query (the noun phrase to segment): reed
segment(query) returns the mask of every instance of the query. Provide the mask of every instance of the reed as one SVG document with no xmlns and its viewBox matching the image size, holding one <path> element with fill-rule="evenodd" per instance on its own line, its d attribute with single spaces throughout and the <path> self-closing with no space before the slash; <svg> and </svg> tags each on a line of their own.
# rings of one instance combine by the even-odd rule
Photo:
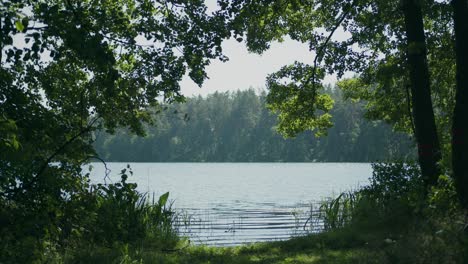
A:
<svg viewBox="0 0 468 264">
<path fill-rule="evenodd" d="M 322 202 L 319 208 L 319 213 L 318 218 L 322 220 L 323 226 L 324 231 L 327 231 L 344 227 L 351 222 L 353 217 L 353 213 L 361 197 L 360 198 L 359 192 L 343 192 L 337 197 L 333 199 L 329 199 Z"/>
</svg>

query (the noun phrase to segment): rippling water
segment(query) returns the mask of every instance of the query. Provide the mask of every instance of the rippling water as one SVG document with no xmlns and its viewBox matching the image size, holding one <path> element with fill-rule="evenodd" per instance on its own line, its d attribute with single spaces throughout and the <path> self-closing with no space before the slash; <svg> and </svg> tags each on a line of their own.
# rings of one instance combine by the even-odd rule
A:
<svg viewBox="0 0 468 264">
<path fill-rule="evenodd" d="M 140 191 L 159 194 L 169 191 L 174 208 L 179 212 L 180 232 L 189 237 L 195 243 L 215 245 L 236 245 L 250 242 L 287 239 L 292 236 L 318 231 L 321 223 L 315 223 L 304 230 L 303 226 L 311 213 L 311 208 L 317 208 L 317 202 L 346 190 L 355 189 L 366 184 L 371 174 L 370 164 L 364 163 L 130 163 L 134 176 L 128 180 L 137 183 Z M 110 170 L 109 178 L 113 181 L 119 180 L 118 174 L 127 164 L 125 163 L 107 163 Z M 93 163 L 92 180 L 103 182 L 105 167 L 99 163 Z"/>
</svg>

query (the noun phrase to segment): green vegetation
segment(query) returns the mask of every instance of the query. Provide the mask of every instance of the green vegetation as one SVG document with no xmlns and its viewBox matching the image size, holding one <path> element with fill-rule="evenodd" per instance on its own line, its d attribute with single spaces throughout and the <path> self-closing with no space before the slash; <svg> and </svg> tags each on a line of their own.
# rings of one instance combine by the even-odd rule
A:
<svg viewBox="0 0 468 264">
<path fill-rule="evenodd" d="M 451 256 L 456 251 L 445 252 L 441 249 L 450 249 L 451 245 L 440 246 L 436 245 L 424 249 L 425 258 L 422 258 L 418 251 L 410 251 L 415 250 L 424 251 L 415 245 L 411 248 L 404 248 L 410 244 L 406 242 L 401 243 L 388 239 L 374 240 L 367 242 L 356 233 L 342 230 L 328 233 L 307 236 L 284 241 L 257 244 L 232 248 L 214 248 L 198 246 L 190 247 L 178 252 L 166 253 L 155 251 L 134 251 L 126 249 L 94 249 L 91 255 L 83 255 L 77 260 L 70 257 L 69 261 L 75 263 L 135 263 L 206 264 L 210 263 L 239 264 L 257 263 L 272 264 L 323 264 L 334 263 L 338 264 L 347 263 L 386 264 L 399 263 L 462 263 L 459 258 Z M 419 243 L 432 241 L 414 240 Z M 434 249 L 438 251 L 428 251 Z"/>
<path fill-rule="evenodd" d="M 57 255 L 54 261 L 61 263 L 293 263 L 423 263 L 427 264 L 438 263 L 464 263 L 468 254 L 468 240 L 461 230 L 465 227 L 464 216 L 457 202 L 452 180 L 446 177 L 441 177 L 437 187 L 432 190 L 427 201 L 422 198 L 421 190 L 424 186 L 421 174 L 417 166 L 411 164 L 395 163 L 374 164 L 374 172 L 369 186 L 355 192 L 345 193 L 333 199 L 324 201 L 320 209 L 319 219 L 324 225 L 324 232 L 282 241 L 255 244 L 229 248 L 221 248 L 189 245 L 186 241 L 180 241 L 173 251 L 139 244 L 114 243 L 111 247 L 83 247 Z"/>
<path fill-rule="evenodd" d="M 0 263 L 47 263 L 61 259 L 63 252 L 74 255 L 75 251 L 88 254 L 83 249 L 93 253 L 94 248 L 103 247 L 112 247 L 119 244 L 126 244 L 150 247 L 155 250 L 172 248 L 178 243 L 179 239 L 173 225 L 176 216 L 167 202 L 169 193 L 164 194 L 156 200 L 149 201 L 147 196 L 139 193 L 135 190 L 137 184 L 127 183 L 127 177 L 133 173 L 127 169 L 122 169 L 121 174 L 121 181 L 113 184 L 82 185 L 83 191 L 70 194 L 62 204 L 49 202 L 46 212 L 41 204 L 36 205 L 2 200 L 2 206 L 0 210 L 0 234 L 2 238 L 0 252 Z"/>
<path fill-rule="evenodd" d="M 229 35 L 223 13 L 207 14 L 203 1 L 192 1 L 181 7 L 178 1 L 157 2 L 142 0 L 94 1 L 43 0 L 7 0 L 0 3 L 0 263 L 44 263 L 64 249 L 72 250 L 86 246 L 92 247 L 105 246 L 115 242 L 154 244 L 156 248 L 170 248 L 173 244 L 172 213 L 165 205 L 167 197 L 151 203 L 135 190 L 135 186 L 126 182 L 126 175 L 121 182 L 111 185 L 97 185 L 90 183 L 89 176 L 83 168 L 95 155 L 92 132 L 101 129 L 112 131 L 119 127 L 125 127 L 137 134 L 143 134 L 143 124 L 152 123 L 149 108 L 153 109 L 164 103 L 181 101 L 179 82 L 186 73 L 200 86 L 206 78 L 205 67 L 211 59 L 225 59 L 221 52 L 221 41 Z"/>
<path fill-rule="evenodd" d="M 363 118 L 363 103 L 354 103 L 349 100 L 343 100 L 340 89 L 328 87 L 326 93 L 334 100 L 334 107 L 331 111 L 333 127 L 327 130 L 327 136 L 317 138 L 310 132 L 305 132 L 292 139 L 285 139 L 276 132 L 277 116 L 269 112 L 265 105 L 265 94 L 257 95 L 253 90 L 241 91 L 234 93 L 216 93 L 206 97 L 190 98 L 184 103 L 168 105 L 166 110 L 158 114 L 154 125 L 147 127 L 147 137 L 134 136 L 127 130 L 119 130 L 113 135 L 98 132 L 94 145 L 98 155 L 108 161 L 173 162 L 265 162 L 279 161 L 290 162 L 324 161 L 341 162 L 359 162 L 386 161 L 398 159 L 411 159 L 416 156 L 412 140 L 404 133 L 392 131 L 391 126 L 381 121 L 368 121 Z"/>
<path fill-rule="evenodd" d="M 285 263 L 369 263 L 392 263 L 390 262 L 385 262 L 385 257 L 382 253 L 371 248 L 363 249 L 351 244 L 345 244 L 338 246 L 332 241 L 340 238 L 344 235 L 340 233 L 328 233 L 306 237 L 296 238 L 289 241 L 281 242 L 262 243 L 246 246 L 231 248 L 214 248 L 198 246 L 190 247 L 178 252 L 168 253 L 153 251 L 136 251 L 123 247 L 120 249 L 116 248 L 110 249 L 94 249 L 91 254 L 73 256 L 69 256 L 68 261 L 72 263 L 150 263 L 187 264 L 230 263 L 234 264 L 255 263 L 276 264 Z"/>
</svg>

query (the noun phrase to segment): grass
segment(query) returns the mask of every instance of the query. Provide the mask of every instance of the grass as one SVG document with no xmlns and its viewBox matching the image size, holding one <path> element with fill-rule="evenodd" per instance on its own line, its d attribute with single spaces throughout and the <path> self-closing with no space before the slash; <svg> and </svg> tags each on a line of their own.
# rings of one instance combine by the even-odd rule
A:
<svg viewBox="0 0 468 264">
<path fill-rule="evenodd" d="M 131 264 L 135 263 L 188 264 L 277 264 L 286 264 L 293 263 L 297 264 L 344 263 L 377 263 L 382 264 L 399 263 L 444 264 L 467 263 L 466 243 L 454 240 L 455 234 L 444 234 L 425 232 L 412 232 L 400 237 L 387 237 L 388 233 L 383 230 L 371 233 L 349 228 L 342 228 L 325 232 L 302 237 L 296 237 L 286 241 L 278 241 L 233 247 L 184 246 L 183 244 L 178 245 L 181 249 L 176 251 L 165 252 L 157 248 L 132 248 L 127 245 L 117 244 L 111 247 L 96 247 L 82 248 L 75 252 L 68 252 L 57 259 L 48 263 L 105 263 Z"/>
<path fill-rule="evenodd" d="M 355 239 L 344 231 L 334 231 L 302 237 L 298 237 L 285 241 L 279 241 L 264 243 L 257 243 L 249 245 L 234 247 L 223 247 L 190 246 L 174 252 L 163 252 L 159 250 L 146 249 L 142 250 L 132 250 L 125 246 L 116 246 L 112 248 L 102 248 L 82 251 L 74 256 L 70 255 L 62 261 L 68 263 L 162 263 L 166 264 L 177 263 L 197 264 L 228 263 L 236 264 L 247 263 L 267 263 L 278 264 L 295 263 L 299 264 L 304 263 L 389 263 L 382 252 L 375 247 Z"/>
<path fill-rule="evenodd" d="M 190 245 L 182 239 L 176 247 L 180 250 L 165 250 L 165 246 L 172 248 L 169 244 L 160 244 L 156 247 L 146 243 L 138 243 L 126 244 L 119 242 L 107 247 L 90 244 L 58 255 L 46 263 L 102 263 L 135 264 L 139 263 L 184 264 L 244 264 L 253 263 L 257 264 L 266 263 L 272 264 L 339 263 L 422 263 L 426 264 L 437 263 L 449 264 L 454 263 L 468 263 L 466 241 L 458 223 L 462 218 L 458 219 L 434 216 L 430 221 L 418 221 L 417 229 L 410 225 L 397 232 L 387 225 L 389 221 L 397 223 L 393 218 L 383 222 L 366 214 L 366 221 L 357 224 L 353 221 L 349 221 L 346 212 L 356 211 L 350 209 L 355 205 L 356 197 L 351 195 L 342 195 L 335 199 L 328 201 L 328 207 L 322 209 L 329 209 L 326 219 L 341 226 L 331 228 L 324 232 L 311 234 L 307 236 L 292 238 L 286 241 L 278 241 L 233 247 L 214 247 Z M 371 219 L 373 223 L 381 223 L 376 226 L 368 224 Z M 374 212 L 364 203 L 367 212 Z M 357 203 L 361 208 L 363 203 Z M 363 216 L 351 214 L 355 217 Z"/>
</svg>

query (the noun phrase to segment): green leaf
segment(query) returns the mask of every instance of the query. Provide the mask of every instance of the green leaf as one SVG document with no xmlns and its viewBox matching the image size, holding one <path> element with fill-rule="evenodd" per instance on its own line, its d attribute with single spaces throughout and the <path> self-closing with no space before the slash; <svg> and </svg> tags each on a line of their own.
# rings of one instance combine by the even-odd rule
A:
<svg viewBox="0 0 468 264">
<path fill-rule="evenodd" d="M 159 197 L 158 204 L 158 205 L 162 207 L 163 206 L 166 204 L 169 196 L 169 192 L 167 192 L 165 193 Z"/>
<path fill-rule="evenodd" d="M 15 22 L 15 26 L 18 31 L 23 32 L 23 31 L 25 28 L 25 27 L 22 22 L 23 21 L 18 20 Z"/>
</svg>

